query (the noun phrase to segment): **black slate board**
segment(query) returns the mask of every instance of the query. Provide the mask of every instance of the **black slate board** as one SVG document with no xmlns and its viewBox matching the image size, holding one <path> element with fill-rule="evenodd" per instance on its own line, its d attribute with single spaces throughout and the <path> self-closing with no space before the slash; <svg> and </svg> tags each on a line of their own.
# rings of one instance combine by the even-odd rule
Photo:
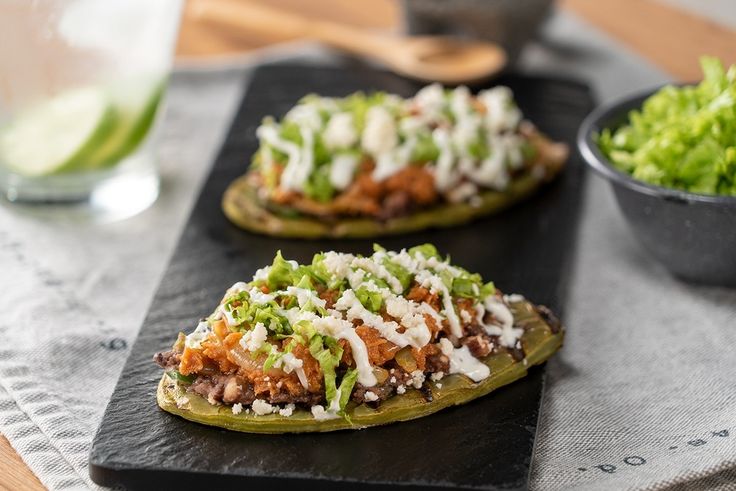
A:
<svg viewBox="0 0 736 491">
<path fill-rule="evenodd" d="M 229 224 L 220 210 L 220 199 L 228 183 L 242 173 L 257 144 L 254 133 L 263 115 L 281 115 L 307 92 L 339 96 L 358 90 L 386 90 L 403 95 L 413 94 L 419 86 L 393 75 L 364 68 L 345 70 L 290 65 L 261 67 L 255 74 L 223 148 L 186 227 L 106 411 L 90 452 L 90 475 L 96 483 L 109 486 L 118 485 L 133 489 L 150 489 L 180 485 L 186 488 L 279 488 L 292 483 L 317 485 L 325 489 L 388 487 L 392 484 L 485 489 L 522 489 L 526 487 L 544 381 L 543 368 L 533 368 L 527 378 L 478 400 L 419 420 L 364 430 L 319 434 L 266 436 L 235 433 L 188 422 L 159 410 L 154 397 L 161 371 L 150 361 L 155 352 L 169 348 L 179 330 L 191 330 L 199 318 L 209 314 L 228 287 L 236 281 L 250 278 L 257 268 L 269 263 L 278 248 L 286 257 L 308 262 L 316 251 L 332 249 L 366 253 L 371 250 L 372 241 L 305 241 L 274 239 L 248 234 Z M 492 280 L 506 292 L 519 292 L 560 312 L 564 298 L 581 194 L 582 166 L 575 153 L 562 177 L 529 201 L 501 215 L 456 228 L 423 232 L 379 240 L 391 250 L 431 241 L 461 265 Z M 589 89 L 580 83 L 550 78 L 508 76 L 496 82 L 511 86 L 525 115 L 552 137 L 573 144 L 579 123 L 593 106 Z"/>
</svg>

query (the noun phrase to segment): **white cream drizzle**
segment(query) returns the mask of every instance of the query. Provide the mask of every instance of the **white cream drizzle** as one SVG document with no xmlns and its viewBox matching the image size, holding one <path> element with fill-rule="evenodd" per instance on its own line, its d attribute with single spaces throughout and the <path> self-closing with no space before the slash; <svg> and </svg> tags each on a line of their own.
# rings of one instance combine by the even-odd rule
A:
<svg viewBox="0 0 736 491">
<path fill-rule="evenodd" d="M 352 183 L 356 168 L 360 162 L 360 156 L 353 154 L 338 154 L 333 157 L 333 159 L 330 165 L 330 174 L 329 172 L 330 183 L 338 190 L 344 190 Z"/>
<path fill-rule="evenodd" d="M 257 127 L 256 134 L 260 141 L 287 155 L 287 164 L 284 173 L 289 169 L 291 174 L 295 173 L 297 168 L 302 160 L 299 146 L 292 142 L 281 138 L 276 127 L 271 124 L 265 124 Z M 279 186 L 286 187 L 292 183 L 284 182 L 282 173 L 282 179 Z"/>
<path fill-rule="evenodd" d="M 378 314 L 371 312 L 362 305 L 352 289 L 347 289 L 343 293 L 334 306 L 336 310 L 345 312 L 347 321 L 360 320 L 366 325 L 375 329 L 386 339 L 400 347 L 404 347 L 410 344 L 409 337 L 398 332 L 399 324 L 394 321 L 386 321 Z"/>
<path fill-rule="evenodd" d="M 450 363 L 450 373 L 459 373 L 465 375 L 475 382 L 479 382 L 490 376 L 490 368 L 472 355 L 466 345 L 456 349 L 447 338 L 440 339 L 440 346 L 442 353 L 449 357 Z"/>
<path fill-rule="evenodd" d="M 358 373 L 358 381 L 365 386 L 374 386 L 377 382 L 372 367 L 369 361 L 367 348 L 365 344 L 357 334 L 351 322 L 344 320 L 340 312 L 333 310 L 327 311 L 330 315 L 322 317 L 312 312 L 304 311 L 299 308 L 294 308 L 286 310 L 280 310 L 280 314 L 286 317 L 292 326 L 302 321 L 309 321 L 319 334 L 333 337 L 337 339 L 345 339 L 350 345 Z"/>
<path fill-rule="evenodd" d="M 415 280 L 422 286 L 429 289 L 431 293 L 441 295 L 443 306 L 442 312 L 447 319 L 449 324 L 451 333 L 459 339 L 463 334 L 459 319 L 452 302 L 452 297 L 447 287 L 439 276 L 425 269 L 418 272 L 415 276 Z"/>
<path fill-rule="evenodd" d="M 201 349 L 201 345 L 202 341 L 206 340 L 208 336 L 212 333 L 212 329 L 208 322 L 203 320 L 199 322 L 196 328 L 193 332 L 186 336 L 185 343 L 185 347 L 193 349 Z"/>
<path fill-rule="evenodd" d="M 522 328 L 513 328 L 513 315 L 507 305 L 496 297 L 495 295 L 491 295 L 484 300 L 483 304 L 476 305 L 476 319 L 488 334 L 494 336 L 499 336 L 500 345 L 510 348 L 514 347 L 524 332 Z M 486 311 L 491 313 L 500 325 L 487 324 L 483 321 Z"/>
<path fill-rule="evenodd" d="M 303 361 L 292 354 L 289 352 L 279 356 L 273 366 L 276 368 L 281 368 L 286 374 L 295 372 L 302 386 L 306 389 L 308 389 L 308 380 L 305 372 L 303 368 Z M 272 348 L 272 352 L 276 350 L 275 344 Z"/>
<path fill-rule="evenodd" d="M 412 152 L 417 142 L 416 136 L 409 136 L 406 141 L 399 146 L 381 153 L 376 156 L 376 166 L 372 174 L 372 178 L 376 181 L 380 182 L 395 174 L 408 166 L 411 160 Z"/>
<path fill-rule="evenodd" d="M 300 129 L 302 140 L 302 146 L 299 154 L 299 158 L 293 160 L 290 158 L 288 163 L 281 174 L 280 186 L 287 190 L 292 190 L 303 191 L 305 183 L 311 173 L 314 166 L 314 134 L 312 130 L 303 125 Z"/>
<path fill-rule="evenodd" d="M 358 381 L 365 386 L 373 386 L 378 383 L 369 360 L 367 348 L 365 344 L 357 334 L 351 322 L 342 319 L 341 313 L 338 318 L 333 310 L 328 317 L 321 317 L 313 321 L 313 325 L 316 331 L 322 334 L 345 340 L 349 343 L 358 372 Z"/>
<path fill-rule="evenodd" d="M 300 308 L 305 308 L 310 303 L 316 307 L 324 308 L 327 302 L 319 297 L 316 291 L 304 288 L 289 286 L 285 292 L 287 295 L 296 296 L 298 304 Z"/>
</svg>

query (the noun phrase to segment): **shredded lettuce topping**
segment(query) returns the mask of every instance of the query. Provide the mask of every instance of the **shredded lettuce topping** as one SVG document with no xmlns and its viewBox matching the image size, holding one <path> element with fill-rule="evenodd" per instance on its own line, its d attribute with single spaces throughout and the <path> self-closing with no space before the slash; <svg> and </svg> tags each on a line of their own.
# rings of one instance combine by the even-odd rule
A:
<svg viewBox="0 0 736 491">
<path fill-rule="evenodd" d="M 736 64 L 726 70 L 718 59 L 704 56 L 701 61 L 704 78 L 697 86 L 666 86 L 647 99 L 640 110 L 630 112 L 628 124 L 615 129 L 604 129 L 597 139 L 599 147 L 617 168 L 639 180 L 656 185 L 703 194 L 736 196 Z"/>
</svg>

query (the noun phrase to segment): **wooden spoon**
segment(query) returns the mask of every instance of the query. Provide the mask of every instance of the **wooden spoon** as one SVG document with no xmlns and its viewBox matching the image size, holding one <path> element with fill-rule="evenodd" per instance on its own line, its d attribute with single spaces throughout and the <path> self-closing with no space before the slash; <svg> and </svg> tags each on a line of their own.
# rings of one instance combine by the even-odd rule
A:
<svg viewBox="0 0 736 491">
<path fill-rule="evenodd" d="M 276 33 L 292 38 L 301 37 L 313 39 L 334 47 L 381 62 L 396 72 L 406 76 L 424 81 L 435 81 L 447 84 L 457 84 L 483 80 L 499 72 L 507 62 L 504 50 L 496 44 L 441 36 L 407 36 L 389 35 L 327 21 L 311 19 L 279 9 L 246 1 L 224 0 L 189 0 L 188 14 L 198 20 L 272 35 Z"/>
</svg>

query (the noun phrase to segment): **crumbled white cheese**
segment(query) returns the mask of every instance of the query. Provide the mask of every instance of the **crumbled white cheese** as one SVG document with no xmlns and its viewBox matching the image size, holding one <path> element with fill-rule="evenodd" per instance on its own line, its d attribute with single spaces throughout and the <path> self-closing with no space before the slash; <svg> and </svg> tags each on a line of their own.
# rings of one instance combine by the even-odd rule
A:
<svg viewBox="0 0 736 491">
<path fill-rule="evenodd" d="M 415 370 L 410 374 L 412 378 L 411 382 L 413 386 L 417 389 L 421 388 L 425 380 L 425 376 L 423 372 L 419 370 Z"/>
<path fill-rule="evenodd" d="M 285 373 L 289 373 L 303 367 L 303 361 L 295 356 L 291 352 L 287 352 L 282 354 L 276 361 L 273 366 L 276 368 L 281 368 Z"/>
<path fill-rule="evenodd" d="M 252 330 L 246 331 L 240 341 L 240 345 L 246 350 L 252 352 L 258 351 L 263 345 L 267 338 L 268 333 L 265 326 L 259 321 Z"/>
<path fill-rule="evenodd" d="M 491 152 L 489 156 L 481 161 L 480 166 L 474 169 L 470 174 L 471 179 L 477 183 L 490 188 L 501 190 L 506 188 L 510 180 L 510 176 L 506 168 L 506 154 L 505 147 L 502 140 L 498 137 L 492 136 L 490 139 Z"/>
<path fill-rule="evenodd" d="M 446 104 L 444 90 L 440 84 L 434 83 L 419 90 L 413 99 L 414 103 L 418 106 L 424 116 L 428 118 L 435 119 L 443 118 L 442 112 Z"/>
<path fill-rule="evenodd" d="M 399 301 L 398 297 L 392 297 L 387 299 L 385 304 L 386 310 L 388 314 L 395 318 L 401 318 L 405 315 L 409 313 L 409 309 L 408 302 L 403 302 Z"/>
<path fill-rule="evenodd" d="M 322 138 L 325 145 L 329 150 L 334 150 L 340 148 L 348 148 L 354 145 L 358 140 L 358 135 L 354 124 L 353 115 L 347 112 L 340 112 L 331 116 L 323 133 Z"/>
<path fill-rule="evenodd" d="M 337 278 L 342 279 L 346 277 L 350 271 L 350 267 L 352 262 L 355 257 L 354 255 L 329 251 L 324 254 L 323 264 L 330 273 Z"/>
<path fill-rule="evenodd" d="M 518 108 L 513 103 L 513 93 L 508 87 L 502 86 L 498 86 L 493 88 L 479 92 L 477 97 L 486 108 L 485 116 L 486 124 L 490 131 L 497 132 L 515 129 L 521 120 L 522 115 Z"/>
<path fill-rule="evenodd" d="M 437 381 L 441 380 L 444 376 L 445 375 L 443 371 L 439 371 L 439 372 L 432 373 L 430 376 L 431 380 L 436 382 Z"/>
<path fill-rule="evenodd" d="M 181 409 L 183 408 L 190 402 L 188 397 L 184 396 L 177 398 L 175 401 L 178 408 Z"/>
<path fill-rule="evenodd" d="M 278 411 L 279 415 L 286 417 L 288 417 L 292 416 L 293 412 L 295 409 L 295 404 L 292 403 L 288 404 L 283 408 Z"/>
<path fill-rule="evenodd" d="M 236 415 L 241 413 L 243 409 L 243 407 L 241 403 L 237 403 L 232 406 L 232 413 Z"/>
<path fill-rule="evenodd" d="M 364 397 L 365 401 L 372 402 L 378 400 L 378 396 L 373 392 L 369 391 L 366 391 L 364 395 Z"/>
<path fill-rule="evenodd" d="M 255 399 L 252 404 L 252 409 L 255 414 L 260 416 L 265 415 L 271 414 L 278 411 L 278 407 L 270 404 L 262 399 Z"/>
<path fill-rule="evenodd" d="M 457 121 L 464 118 L 471 114 L 471 94 L 469 90 L 466 86 L 459 86 L 451 92 L 450 99 L 450 108 Z"/>
<path fill-rule="evenodd" d="M 439 389 L 441 389 L 443 384 L 439 382 L 438 382 L 434 385 Z"/>
<path fill-rule="evenodd" d="M 420 347 L 426 345 L 431 339 L 431 333 L 424 317 L 424 313 L 427 313 L 426 306 L 433 312 L 435 311 L 426 303 L 419 304 L 413 301 L 407 300 L 403 296 L 395 295 L 391 295 L 388 291 L 389 295 L 386 299 L 386 310 L 389 315 L 398 319 L 405 328 L 404 335 L 407 339 L 409 344 L 415 347 Z"/>
<path fill-rule="evenodd" d="M 362 148 L 367 152 L 375 157 L 390 151 L 398 145 L 398 136 L 395 119 L 392 115 L 385 107 L 379 106 L 372 106 L 367 112 L 366 117 L 365 128 L 362 137 Z"/>
<path fill-rule="evenodd" d="M 399 385 L 396 389 L 397 394 L 404 394 L 406 391 L 406 389 L 404 385 Z"/>
<path fill-rule="evenodd" d="M 403 287 L 400 281 L 392 274 L 388 270 L 382 263 L 382 259 L 386 256 L 381 252 L 377 252 L 371 257 L 361 257 L 353 259 L 351 266 L 354 268 L 364 269 L 377 277 L 387 282 L 392 291 L 396 294 L 401 294 L 403 291 Z"/>
</svg>

